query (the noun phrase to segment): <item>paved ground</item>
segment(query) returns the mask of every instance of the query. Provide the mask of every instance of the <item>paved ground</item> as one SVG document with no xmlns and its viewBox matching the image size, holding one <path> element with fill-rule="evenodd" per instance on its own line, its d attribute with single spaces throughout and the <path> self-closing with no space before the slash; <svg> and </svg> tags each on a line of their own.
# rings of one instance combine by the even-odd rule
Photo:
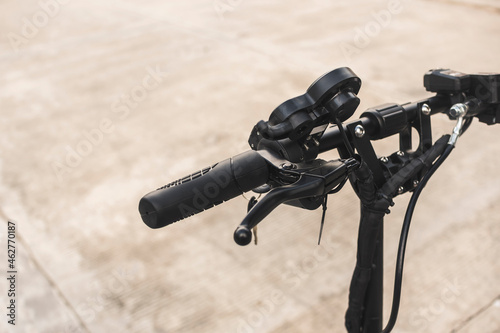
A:
<svg viewBox="0 0 500 333">
<path fill-rule="evenodd" d="M 1 332 L 339 332 L 343 332 L 343 317 L 347 302 L 347 290 L 354 262 L 358 208 L 353 191 L 347 188 L 331 200 L 322 245 L 316 246 L 320 212 L 303 212 L 290 207 L 279 208 L 259 227 L 260 245 L 243 248 L 232 243 L 232 232 L 243 216 L 247 202 L 241 197 L 189 220 L 160 230 L 149 230 L 141 221 L 136 207 L 142 194 L 181 176 L 247 149 L 246 140 L 252 126 L 286 99 L 303 93 L 312 81 L 325 72 L 340 66 L 349 66 L 363 79 L 360 110 L 387 102 L 404 102 L 429 96 L 422 87 L 422 76 L 429 68 L 448 67 L 467 72 L 500 70 L 500 5 L 494 0 L 430 1 L 287 1 L 201 0 L 185 2 L 32 0 L 28 1 L 3 1 L 0 5 L 2 37 L 0 41 L 0 131 L 0 216 L 3 222 L 0 238 L 2 276 L 7 276 L 7 221 L 16 222 L 16 326 L 7 324 L 9 280 L 0 278 Z M 415 214 L 408 247 L 402 304 L 396 332 L 500 332 L 500 218 L 498 214 L 500 195 L 498 128 L 475 123 L 426 189 Z M 408 196 L 398 198 L 386 228 L 386 314 L 389 309 L 397 239 Z M 454 126 L 444 117 L 433 118 L 436 137 Z M 395 140 L 378 143 L 380 155 L 397 150 Z"/>
</svg>

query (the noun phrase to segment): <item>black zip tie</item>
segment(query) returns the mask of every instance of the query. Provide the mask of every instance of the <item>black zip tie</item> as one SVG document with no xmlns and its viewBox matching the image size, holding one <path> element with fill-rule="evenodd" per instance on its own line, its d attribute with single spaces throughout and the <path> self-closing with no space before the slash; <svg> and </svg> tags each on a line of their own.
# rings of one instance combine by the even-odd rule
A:
<svg viewBox="0 0 500 333">
<path fill-rule="evenodd" d="M 327 207 L 327 199 L 328 195 L 325 195 L 324 200 L 322 205 L 323 205 L 322 219 L 321 221 L 319 237 L 318 241 L 318 245 L 320 245 L 320 241 L 321 241 L 322 234 L 325 218 Z"/>
</svg>

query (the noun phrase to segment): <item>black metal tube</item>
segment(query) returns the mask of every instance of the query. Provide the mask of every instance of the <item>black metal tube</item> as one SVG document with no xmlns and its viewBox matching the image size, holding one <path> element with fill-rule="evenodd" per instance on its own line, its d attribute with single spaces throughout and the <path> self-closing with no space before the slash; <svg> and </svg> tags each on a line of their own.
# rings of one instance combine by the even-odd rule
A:
<svg viewBox="0 0 500 333">
<path fill-rule="evenodd" d="M 447 112 L 453 103 L 449 96 L 441 95 L 436 96 L 413 103 L 409 103 L 402 105 L 383 106 L 366 112 L 359 120 L 354 121 L 342 126 L 346 127 L 356 122 L 360 122 L 364 129 L 370 140 L 378 140 L 396 134 L 414 121 L 419 117 L 419 112 L 423 112 L 424 104 L 428 106 L 425 111 L 429 112 L 430 115 L 438 113 Z M 384 228 L 383 223 L 380 223 L 370 280 L 366 292 L 366 297 L 364 300 L 364 312 L 363 317 L 364 321 L 361 328 L 363 333 L 378 333 L 382 331 L 383 319 L 383 263 L 384 247 L 383 240 Z M 337 125 L 327 129 L 321 139 L 319 149 L 320 153 L 340 147 L 343 143 L 342 133 Z M 348 135 L 352 135 L 349 131 L 345 131 Z M 347 139 L 353 140 L 352 136 Z M 383 126 L 389 126 L 385 129 Z"/>
<path fill-rule="evenodd" d="M 410 123 L 416 119 L 423 103 L 429 106 L 431 115 L 438 113 L 446 113 L 453 104 L 451 96 L 441 95 L 437 95 L 426 99 L 424 99 L 417 102 L 400 105 L 406 114 L 406 123 Z M 344 143 L 343 141 L 341 133 L 337 125 L 334 125 L 327 129 L 320 140 L 319 153 L 322 153 L 337 148 Z M 369 117 L 361 117 L 360 120 L 367 134 L 371 137 L 377 137 L 377 140 L 388 136 L 378 136 L 378 133 L 383 133 L 384 129 L 380 128 L 380 124 Z M 351 122 L 344 125 L 344 128 L 346 128 Z M 349 132 L 345 133 L 349 136 Z M 405 124 L 401 124 L 403 127 Z"/>
<path fill-rule="evenodd" d="M 384 226 L 382 222 L 379 227 L 380 229 L 377 238 L 377 244 L 374 256 L 374 259 L 370 282 L 369 281 L 365 303 L 365 308 L 363 328 L 363 332 L 368 333 L 378 333 L 382 331 L 383 323 L 383 289 L 384 269 L 383 265 L 384 247 Z"/>
</svg>

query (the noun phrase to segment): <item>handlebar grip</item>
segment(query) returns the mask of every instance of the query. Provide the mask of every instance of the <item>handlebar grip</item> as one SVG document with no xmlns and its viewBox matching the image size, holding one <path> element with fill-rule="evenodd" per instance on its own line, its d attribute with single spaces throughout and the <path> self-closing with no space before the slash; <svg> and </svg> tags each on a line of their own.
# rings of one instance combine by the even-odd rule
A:
<svg viewBox="0 0 500 333">
<path fill-rule="evenodd" d="M 266 183 L 269 176 L 268 163 L 258 152 L 251 150 L 223 161 L 166 185 L 145 195 L 139 202 L 139 211 L 145 224 L 154 229 L 163 227 L 203 211 Z"/>
</svg>

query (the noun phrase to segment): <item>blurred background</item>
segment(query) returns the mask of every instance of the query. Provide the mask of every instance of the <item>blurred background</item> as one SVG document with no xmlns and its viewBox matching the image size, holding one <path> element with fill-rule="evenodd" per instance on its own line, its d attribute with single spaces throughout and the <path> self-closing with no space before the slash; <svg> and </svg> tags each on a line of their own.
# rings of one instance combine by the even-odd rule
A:
<svg viewBox="0 0 500 333">
<path fill-rule="evenodd" d="M 259 245 L 240 247 L 233 242 L 232 233 L 245 215 L 247 202 L 243 196 L 164 229 L 150 230 L 141 220 L 137 208 L 140 197 L 155 188 L 248 149 L 247 138 L 253 126 L 283 101 L 302 94 L 317 77 L 340 66 L 348 66 L 362 79 L 361 104 L 353 120 L 366 108 L 389 102 L 402 103 L 430 96 L 423 87 L 423 73 L 432 68 L 451 68 L 463 72 L 500 71 L 500 3 L 493 0 L 286 1 L 206 0 L 183 1 L 7 0 L 0 2 L 0 88 L 0 216 L 2 223 L 0 234 L 0 271 L 7 275 L 7 221 L 16 223 L 17 315 L 15 327 L 7 323 L 8 280 L 0 278 L 1 332 L 266 332 L 344 332 L 347 291 L 354 266 L 359 209 L 357 198 L 349 186 L 330 199 L 322 243 L 317 245 L 321 211 L 304 211 L 286 206 L 277 208 L 259 227 Z M 460 140 L 454 152 L 426 187 L 415 212 L 407 250 L 401 309 L 395 332 L 500 332 L 500 218 L 498 214 L 500 195 L 498 128 L 475 122 Z M 396 205 L 386 219 L 385 260 L 385 314 L 389 315 L 396 253 L 401 224 L 409 195 L 396 197 Z M 432 118 L 434 138 L 451 131 L 455 123 L 438 114 Z M 377 152 L 383 156 L 398 150 L 397 138 L 376 143 Z M 322 158 L 337 158 L 334 152 Z"/>
</svg>

